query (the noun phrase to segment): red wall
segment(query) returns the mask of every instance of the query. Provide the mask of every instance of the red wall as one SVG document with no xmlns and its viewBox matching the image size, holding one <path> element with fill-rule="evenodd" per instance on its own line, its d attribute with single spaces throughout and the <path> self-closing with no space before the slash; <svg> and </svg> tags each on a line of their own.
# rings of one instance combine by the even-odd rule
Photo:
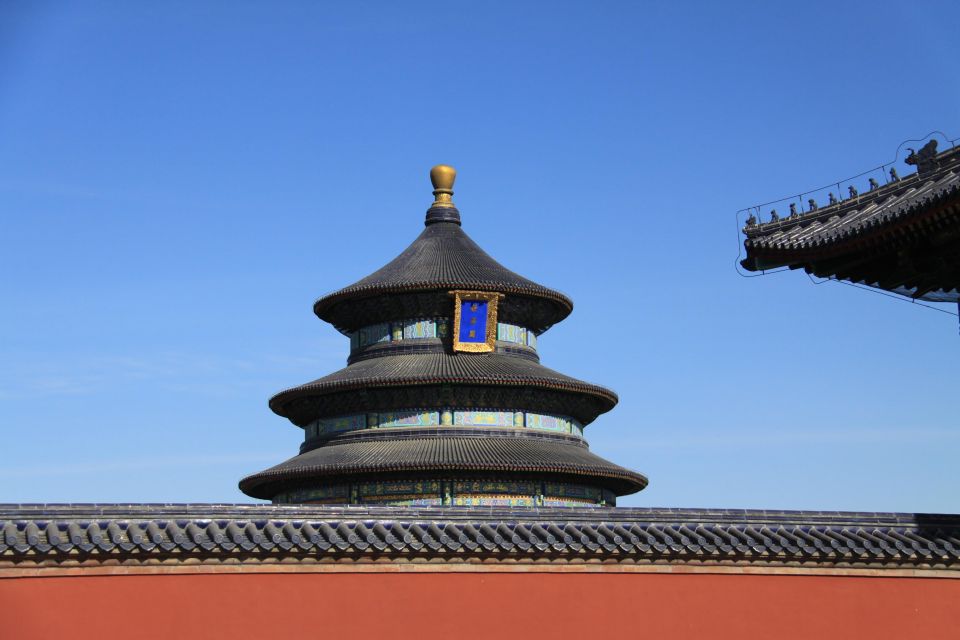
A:
<svg viewBox="0 0 960 640">
<path fill-rule="evenodd" d="M 617 634 L 618 639 L 667 633 L 685 639 L 700 634 L 711 640 L 761 638 L 923 638 L 960 638 L 960 579 L 688 574 L 437 573 L 389 574 L 316 573 L 312 574 L 219 574 L 90 576 L 0 579 L 0 638 L 232 638 L 311 638 L 343 633 L 355 638 L 453 637 L 569 637 L 592 638 Z"/>
</svg>

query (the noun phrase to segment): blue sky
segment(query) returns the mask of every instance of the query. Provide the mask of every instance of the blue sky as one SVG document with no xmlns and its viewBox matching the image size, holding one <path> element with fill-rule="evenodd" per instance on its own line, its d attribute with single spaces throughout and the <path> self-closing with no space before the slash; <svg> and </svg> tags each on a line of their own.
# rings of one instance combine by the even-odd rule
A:
<svg viewBox="0 0 960 640">
<path fill-rule="evenodd" d="M 7 3 L 0 6 L 0 331 L 0 501 L 246 501 L 235 482 L 295 453 L 302 433 L 266 408 L 272 393 L 343 367 L 348 341 L 311 313 L 313 299 L 379 268 L 417 236 L 430 200 L 429 167 L 446 162 L 459 169 L 455 198 L 469 234 L 506 266 L 574 298 L 574 314 L 540 338 L 544 365 L 617 390 L 622 402 L 586 429 L 593 451 L 650 476 L 650 487 L 621 505 L 958 512 L 957 317 L 792 272 L 745 280 L 736 273 L 736 210 L 837 180 L 891 160 L 901 142 L 936 129 L 960 137 L 956 3 L 355 3 Z"/>
</svg>

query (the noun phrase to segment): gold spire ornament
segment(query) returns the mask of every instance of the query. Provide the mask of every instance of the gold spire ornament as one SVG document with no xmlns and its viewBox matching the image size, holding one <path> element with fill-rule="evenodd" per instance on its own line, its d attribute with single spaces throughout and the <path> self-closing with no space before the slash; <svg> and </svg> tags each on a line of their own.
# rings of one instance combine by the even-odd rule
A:
<svg viewBox="0 0 960 640">
<path fill-rule="evenodd" d="M 454 208 L 455 206 L 452 201 L 453 187 L 456 177 L 456 171 L 452 166 L 440 164 L 433 167 L 430 172 L 430 178 L 434 189 L 433 194 L 435 198 L 431 208 Z"/>
</svg>

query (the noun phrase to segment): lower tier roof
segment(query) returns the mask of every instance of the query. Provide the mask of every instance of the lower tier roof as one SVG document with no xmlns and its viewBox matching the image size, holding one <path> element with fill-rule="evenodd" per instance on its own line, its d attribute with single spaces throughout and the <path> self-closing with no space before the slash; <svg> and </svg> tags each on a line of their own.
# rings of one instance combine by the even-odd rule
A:
<svg viewBox="0 0 960 640">
<path fill-rule="evenodd" d="M 611 489 L 619 495 L 631 494 L 647 486 L 647 477 L 612 463 L 590 452 L 586 446 L 563 439 L 524 438 L 487 436 L 479 437 L 433 436 L 398 440 L 382 440 L 336 443 L 310 450 L 262 472 L 244 478 L 239 485 L 243 492 L 255 498 L 269 499 L 285 488 L 303 485 L 312 480 L 327 482 L 345 482 L 366 477 L 416 473 L 465 475 L 481 473 L 558 475 L 579 477 L 582 481 Z"/>
<path fill-rule="evenodd" d="M 550 410 L 573 417 L 585 425 L 616 405 L 618 398 L 612 390 L 572 378 L 525 358 L 497 353 L 482 354 L 417 353 L 379 357 L 363 360 L 317 380 L 280 392 L 270 400 L 270 409 L 301 426 L 316 418 L 339 415 L 357 411 L 397 409 L 415 407 L 470 406 L 532 410 L 539 409 Z M 377 391 L 407 387 L 408 392 L 400 394 L 379 393 Z"/>
</svg>

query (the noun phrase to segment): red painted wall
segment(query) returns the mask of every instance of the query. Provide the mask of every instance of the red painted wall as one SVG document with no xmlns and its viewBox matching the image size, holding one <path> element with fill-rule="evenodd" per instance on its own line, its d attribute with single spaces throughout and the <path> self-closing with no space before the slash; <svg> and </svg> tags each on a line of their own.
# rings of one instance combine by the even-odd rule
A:
<svg viewBox="0 0 960 640">
<path fill-rule="evenodd" d="M 348 638 L 471 638 L 478 637 L 575 638 L 704 637 L 712 640 L 762 638 L 868 638 L 875 640 L 885 638 L 960 639 L 960 579 L 787 576 L 782 575 L 489 573 L 319 574 L 230 574 L 94 576 L 0 579 L 0 638 L 144 638 L 312 638 L 343 634 Z"/>
</svg>

